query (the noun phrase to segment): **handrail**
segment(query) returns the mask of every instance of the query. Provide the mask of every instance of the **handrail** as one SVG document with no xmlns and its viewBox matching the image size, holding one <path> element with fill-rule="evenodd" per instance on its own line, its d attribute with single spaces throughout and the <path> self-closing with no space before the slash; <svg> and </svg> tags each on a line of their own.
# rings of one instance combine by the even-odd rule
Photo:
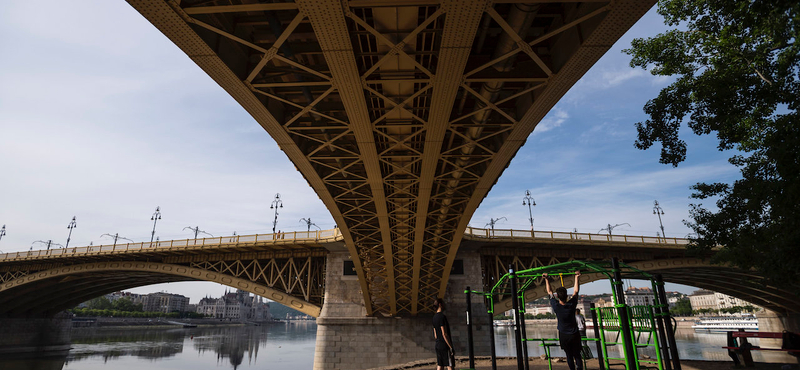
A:
<svg viewBox="0 0 800 370">
<path fill-rule="evenodd" d="M 166 251 L 208 246 L 213 247 L 246 243 L 273 244 L 294 244 L 308 242 L 323 243 L 334 242 L 343 240 L 341 232 L 338 228 L 328 230 L 298 231 L 264 234 L 240 235 L 192 239 L 184 239 L 153 242 L 146 242 L 53 249 L 47 250 L 37 250 L 0 254 L 0 262 L 19 259 L 32 259 L 46 257 L 64 257 L 111 252 L 124 252 L 144 250 L 151 251 Z M 517 240 L 521 241 L 528 240 L 559 242 L 577 240 L 591 244 L 596 243 L 625 243 L 638 245 L 686 246 L 691 241 L 681 238 L 674 238 L 639 236 L 598 234 L 554 231 L 499 229 L 487 229 L 467 227 L 464 234 L 469 237 L 480 239 Z"/>
<path fill-rule="evenodd" d="M 226 245 L 249 244 L 295 244 L 307 242 L 324 243 L 339 241 L 343 239 L 339 228 L 329 230 L 301 231 L 285 232 L 266 234 L 241 235 L 214 237 L 194 239 L 185 239 L 151 242 L 128 243 L 124 244 L 90 246 L 41 250 L 35 250 L 0 254 L 0 262 L 18 259 L 33 259 L 47 257 L 67 257 L 102 253 L 140 251 L 169 251 L 199 247 L 218 247 Z"/>
<path fill-rule="evenodd" d="M 690 243 L 689 239 L 669 237 L 659 237 L 620 235 L 599 234 L 555 231 L 499 229 L 488 229 L 468 227 L 465 231 L 465 236 L 471 236 L 476 238 L 499 239 L 507 239 L 544 240 L 556 241 L 577 240 L 588 241 L 590 244 L 594 242 L 617 243 L 648 244 L 686 246 Z"/>
</svg>

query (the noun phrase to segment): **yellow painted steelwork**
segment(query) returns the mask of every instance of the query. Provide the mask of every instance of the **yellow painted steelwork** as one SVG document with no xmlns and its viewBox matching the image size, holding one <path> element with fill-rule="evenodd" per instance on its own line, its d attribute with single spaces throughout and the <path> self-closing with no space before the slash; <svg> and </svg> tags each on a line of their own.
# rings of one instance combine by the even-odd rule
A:
<svg viewBox="0 0 800 370">
<path fill-rule="evenodd" d="M 407 315 L 426 310 L 430 301 L 444 294 L 449 272 L 471 215 L 531 132 L 563 94 L 650 8 L 655 0 L 526 1 L 512 0 L 306 0 L 265 2 L 230 0 L 127 0 L 247 110 L 274 139 L 321 198 L 341 230 L 345 245 L 353 258 L 368 315 Z"/>
</svg>

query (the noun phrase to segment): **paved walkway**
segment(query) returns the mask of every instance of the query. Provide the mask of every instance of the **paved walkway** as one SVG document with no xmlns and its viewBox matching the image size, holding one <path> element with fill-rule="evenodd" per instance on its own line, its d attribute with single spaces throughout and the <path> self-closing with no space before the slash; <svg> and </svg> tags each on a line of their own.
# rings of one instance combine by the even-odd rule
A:
<svg viewBox="0 0 800 370">
<path fill-rule="evenodd" d="M 711 361 L 681 360 L 682 370 L 729 370 L 734 368 L 732 361 Z M 430 359 L 389 367 L 384 367 L 372 370 L 394 370 L 417 369 L 436 369 L 435 359 Z M 800 369 L 800 365 L 796 364 L 787 364 L 791 367 L 785 368 L 786 364 L 756 363 L 755 369 L 766 370 Z M 516 358 L 497 358 L 497 370 L 517 370 L 517 363 Z M 531 370 L 542 370 L 547 369 L 547 361 L 539 358 L 532 358 L 529 366 Z M 482 357 L 476 360 L 476 364 L 475 370 L 492 370 L 491 361 Z M 567 370 L 569 369 L 564 359 L 562 357 L 559 362 L 553 361 L 553 370 Z M 468 359 L 465 357 L 457 357 L 457 364 L 456 369 L 468 369 Z M 594 370 L 599 369 L 596 360 L 591 360 L 587 362 L 588 370 Z"/>
</svg>

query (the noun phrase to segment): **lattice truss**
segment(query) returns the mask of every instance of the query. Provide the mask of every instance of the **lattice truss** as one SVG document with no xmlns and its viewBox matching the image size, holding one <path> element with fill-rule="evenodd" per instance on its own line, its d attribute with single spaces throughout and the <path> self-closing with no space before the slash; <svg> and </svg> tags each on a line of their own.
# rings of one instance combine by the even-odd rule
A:
<svg viewBox="0 0 800 370">
<path fill-rule="evenodd" d="M 613 7 L 608 1 L 522 3 L 518 1 L 453 0 L 437 1 L 300 0 L 280 3 L 231 0 L 129 0 L 145 15 L 147 2 L 166 1 L 270 113 L 280 127 L 258 120 L 274 136 L 277 129 L 292 141 L 279 143 L 332 212 L 355 260 L 368 313 L 389 315 L 414 314 L 429 307 L 428 302 L 442 294 L 461 235 L 471 215 L 530 132 L 563 93 L 634 21 L 619 21 L 621 31 L 615 29 L 585 64 L 563 76 L 568 83 L 559 82 L 560 72 Z M 170 33 L 157 17 L 147 15 L 164 33 Z M 638 19 L 652 4 L 646 0 L 633 20 Z M 548 85 L 554 85 L 555 92 L 548 95 Z M 180 45 L 183 39 L 171 37 Z"/>
<path fill-rule="evenodd" d="M 17 279 L 26 275 L 30 272 L 26 270 L 20 270 L 18 271 L 10 271 L 0 272 L 0 284 Z"/>
<path fill-rule="evenodd" d="M 189 267 L 211 271 L 247 280 L 261 284 L 316 305 L 322 306 L 324 297 L 325 257 L 305 257 L 303 258 L 277 258 L 261 260 L 256 259 L 252 260 L 206 261 L 188 263 Z"/>
</svg>

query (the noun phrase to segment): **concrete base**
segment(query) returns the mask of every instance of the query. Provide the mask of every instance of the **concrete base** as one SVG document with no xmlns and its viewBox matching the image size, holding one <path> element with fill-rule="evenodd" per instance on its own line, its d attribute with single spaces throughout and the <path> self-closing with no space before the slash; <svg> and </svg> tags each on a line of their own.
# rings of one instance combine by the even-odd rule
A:
<svg viewBox="0 0 800 370">
<path fill-rule="evenodd" d="M 367 317 L 357 277 L 342 275 L 343 260 L 349 260 L 349 253 L 329 253 L 327 258 L 325 303 L 321 315 L 317 320 L 317 337 L 314 369 L 366 369 L 406 363 L 419 360 L 435 358 L 431 312 L 414 317 L 392 318 Z M 466 325 L 466 297 L 463 291 L 468 285 L 475 290 L 481 290 L 481 271 L 479 254 L 462 250 L 456 258 L 464 260 L 464 274 L 451 276 L 444 299 L 447 309 L 445 313 L 450 324 L 453 342 L 457 356 L 468 356 L 468 347 Z M 473 296 L 473 344 L 476 355 L 490 355 L 490 331 L 492 327 L 482 298 Z M 427 307 L 431 302 L 419 302 Z"/>
<path fill-rule="evenodd" d="M 71 314 L 61 313 L 52 318 L 14 319 L 0 319 L 0 355 L 11 354 L 20 354 L 36 352 L 61 351 L 70 349 L 71 331 Z"/>
<path fill-rule="evenodd" d="M 756 313 L 758 320 L 759 332 L 781 332 L 786 330 L 800 334 L 800 314 L 782 315 L 772 311 L 766 310 Z M 782 339 L 771 339 L 763 338 L 759 340 L 761 346 L 767 348 L 781 348 L 782 343 Z M 800 363 L 800 358 L 795 357 L 784 353 L 774 353 L 775 360 L 788 363 Z"/>
<path fill-rule="evenodd" d="M 759 331 L 764 332 L 781 332 L 785 330 L 797 333 L 800 333 L 800 314 L 783 315 L 769 310 L 765 310 L 755 314 L 758 319 Z"/>
</svg>

